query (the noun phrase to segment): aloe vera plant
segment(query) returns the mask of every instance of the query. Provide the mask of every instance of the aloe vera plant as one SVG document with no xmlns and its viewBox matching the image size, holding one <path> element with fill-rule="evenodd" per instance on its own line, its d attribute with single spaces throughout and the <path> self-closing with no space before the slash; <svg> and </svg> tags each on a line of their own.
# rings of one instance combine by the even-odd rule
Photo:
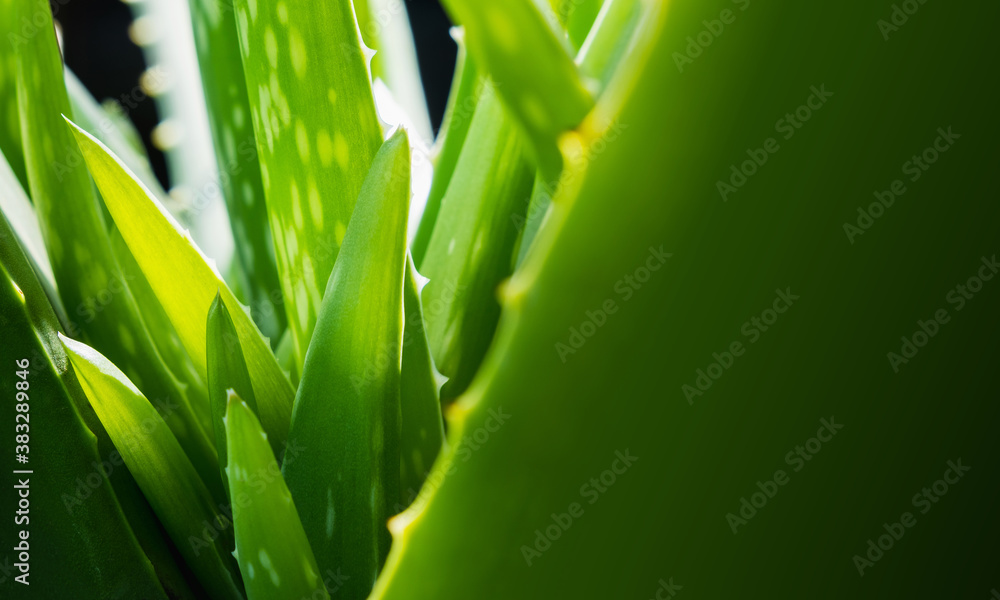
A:
<svg viewBox="0 0 1000 600">
<path fill-rule="evenodd" d="M 872 567 L 886 579 L 850 580 L 852 548 L 899 507 L 878 505 L 867 522 L 851 520 L 864 495 L 825 487 L 831 478 L 909 489 L 902 470 L 879 450 L 887 415 L 863 418 L 880 397 L 952 392 L 922 371 L 894 380 L 877 359 L 912 319 L 865 305 L 867 289 L 878 289 L 923 316 L 929 306 L 892 295 L 882 278 L 919 275 L 883 257 L 936 255 L 916 289 L 933 302 L 970 254 L 979 275 L 989 272 L 998 214 L 961 205 L 939 218 L 904 205 L 922 191 L 996 192 L 971 169 L 946 189 L 946 161 L 902 192 L 882 157 L 904 158 L 926 141 L 890 118 L 917 89 L 935 111 L 960 95 L 968 105 L 935 118 L 956 120 L 955 154 L 977 145 L 970 123 L 999 132 L 975 73 L 949 73 L 950 92 L 908 80 L 871 103 L 859 100 L 863 90 L 907 69 L 910 51 L 939 69 L 955 56 L 989 50 L 985 25 L 957 47 L 931 54 L 917 18 L 933 10 L 957 28 L 962 12 L 927 3 L 904 29 L 878 26 L 880 10 L 860 1 L 833 15 L 800 3 L 735 0 L 710 7 L 691 0 L 442 0 L 459 52 L 442 127 L 433 135 L 405 6 L 400 0 L 191 0 L 187 7 L 200 77 L 223 201 L 236 253 L 220 264 L 206 255 L 202 212 L 187 210 L 163 188 L 191 184 L 180 170 L 162 187 L 128 124 L 108 115 L 64 64 L 55 28 L 59 4 L 36 0 L 0 0 L 0 179 L 0 358 L 0 390 L 14 399 L 15 461 L 0 477 L 12 507 L 30 486 L 30 520 L 1 518 L 15 559 L 0 563 L 0 587 L 5 597 L 312 599 L 736 597 L 749 582 L 775 597 L 887 597 L 903 585 L 895 558 L 960 566 L 977 594 L 986 580 L 976 560 L 903 550 Z M 912 417 L 896 435 L 915 456 L 947 449 L 978 461 L 969 479 L 996 466 L 995 444 L 976 442 L 991 419 L 987 408 L 972 403 L 952 422 L 981 434 L 927 444 L 928 421 Z M 827 412 L 842 414 L 848 428 L 801 476 L 779 460 Z M 963 343 L 963 362 L 944 362 L 946 335 L 928 333 L 939 344 L 906 357 L 960 370 L 967 395 L 989 384 Z M 844 243 L 839 226 L 875 185 L 901 200 L 858 226 L 865 234 Z M 970 312 L 995 332 L 996 316 L 965 296 L 953 316 L 962 341 L 979 342 Z M 740 513 L 743 474 L 769 470 L 765 504 Z M 939 245 L 913 245 L 909 232 L 931 233 L 940 218 Z M 986 172 L 996 150 L 967 157 Z M 793 485 L 779 490 L 778 466 L 792 473 Z M 823 541 L 799 552 L 804 529 Z M 841 383 L 852 368 L 870 387 Z M 868 128 L 851 138 L 837 120 Z M 985 515 L 992 504 L 964 500 Z"/>
</svg>

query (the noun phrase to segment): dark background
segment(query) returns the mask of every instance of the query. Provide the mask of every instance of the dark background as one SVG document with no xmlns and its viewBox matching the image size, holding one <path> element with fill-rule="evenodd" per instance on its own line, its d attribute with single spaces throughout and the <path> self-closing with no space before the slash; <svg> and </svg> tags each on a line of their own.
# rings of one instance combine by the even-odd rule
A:
<svg viewBox="0 0 1000 600">
<path fill-rule="evenodd" d="M 130 40 L 127 30 L 132 21 L 131 9 L 120 0 L 91 0 L 85 3 L 70 2 L 60 7 L 57 19 L 62 24 L 65 61 L 99 102 L 107 98 L 119 98 L 133 90 L 146 66 L 141 49 Z M 450 23 L 437 0 L 406 0 L 432 124 L 436 133 L 443 115 L 455 60 L 456 47 L 448 32 Z M 157 176 L 168 190 L 165 157 L 150 143 L 150 133 L 159 121 L 155 101 L 145 100 L 127 112 L 141 134 Z"/>
</svg>

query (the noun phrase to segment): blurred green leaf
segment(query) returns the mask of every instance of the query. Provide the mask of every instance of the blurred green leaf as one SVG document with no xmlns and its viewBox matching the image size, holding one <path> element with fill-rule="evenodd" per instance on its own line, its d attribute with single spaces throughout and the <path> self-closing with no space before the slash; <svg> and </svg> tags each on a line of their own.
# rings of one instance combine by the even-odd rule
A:
<svg viewBox="0 0 1000 600">
<path fill-rule="evenodd" d="M 248 315 L 232 294 L 213 265 L 209 264 L 190 238 L 127 169 L 99 142 L 70 122 L 88 166 L 95 178 L 115 223 L 203 378 L 207 370 L 205 316 L 214 296 L 220 292 L 233 319 L 260 404 L 261 417 L 277 455 L 286 437 L 294 392 L 266 342 Z"/>
<path fill-rule="evenodd" d="M 220 294 L 217 294 L 208 312 L 207 329 L 207 350 L 209 394 L 216 445 L 221 466 L 227 464 L 227 448 L 225 419 L 228 400 L 228 390 L 233 389 L 257 415 L 258 409 L 249 373 L 244 359 L 243 352 L 235 326 Z M 224 471 L 221 475 L 223 483 L 229 493 L 229 481 Z"/>
<path fill-rule="evenodd" d="M 482 2 L 478 0 L 445 0 L 443 4 L 455 22 L 463 25 L 469 49 L 476 61 L 496 84 L 505 104 L 532 141 L 539 167 L 550 177 L 558 173 L 560 162 L 557 141 L 559 135 L 576 127 L 593 107 L 591 93 L 587 90 L 571 57 L 571 50 L 551 8 L 537 0 L 507 0 L 503 2 Z"/>
<path fill-rule="evenodd" d="M 210 538 L 205 533 L 208 528 L 226 530 L 228 522 L 219 512 L 211 495 L 178 442 L 155 409 L 121 371 L 98 352 L 85 345 L 60 335 L 74 369 L 91 403 L 126 464 L 188 564 L 206 590 L 216 598 L 242 599 L 238 578 L 232 578 L 236 566 L 224 545 L 227 535 Z"/>
<path fill-rule="evenodd" d="M 226 469 L 232 496 L 236 552 L 249 600 L 299 600 L 304 598 L 320 600 L 329 598 L 294 503 L 254 412 L 236 393 L 230 390 L 225 417 L 224 437 L 227 441 L 229 462 Z"/>
<path fill-rule="evenodd" d="M 314 338 L 310 346 L 296 399 L 289 437 L 309 450 L 282 467 L 321 571 L 343 569 L 349 576 L 342 591 L 348 598 L 364 598 L 374 582 L 391 542 L 385 525 L 399 499 L 400 441 L 400 367 L 403 330 L 403 294 L 407 218 L 410 189 L 409 145 L 405 132 L 400 129 L 381 147 L 366 178 L 324 298 Z"/>
<path fill-rule="evenodd" d="M 250 118 L 251 108 L 242 64 L 234 10 L 230 2 L 215 0 L 189 0 L 200 68 L 222 190 L 227 206 L 239 264 L 239 272 L 254 319 L 264 334 L 276 340 L 286 328 L 286 317 L 280 301 L 280 288 L 253 128 Z"/>
<path fill-rule="evenodd" d="M 236 0 L 236 14 L 248 94 L 279 272 L 299 373 L 302 367 L 322 298 L 366 173 L 383 138 L 374 104 L 366 58 L 362 49 L 353 8 L 349 1 L 333 2 Z"/>
<path fill-rule="evenodd" d="M 10 42 L 9 51 L 0 52 L 0 153 L 6 155 L 8 163 L 22 186 L 27 187 L 28 183 L 21 146 L 21 137 L 17 99 L 17 83 L 16 78 L 17 68 L 16 49 L 21 40 L 20 24 L 15 13 L 15 0 L 0 0 L 0 39 Z"/>
</svg>

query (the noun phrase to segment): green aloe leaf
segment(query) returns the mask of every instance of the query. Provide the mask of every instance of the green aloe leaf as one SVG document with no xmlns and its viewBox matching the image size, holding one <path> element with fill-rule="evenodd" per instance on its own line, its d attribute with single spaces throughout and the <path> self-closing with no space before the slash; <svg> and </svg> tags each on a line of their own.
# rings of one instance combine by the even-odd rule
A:
<svg viewBox="0 0 1000 600">
<path fill-rule="evenodd" d="M 29 589 L 41 596 L 57 596 L 70 586 L 83 598 L 99 598 L 110 588 L 128 596 L 163 599 L 167 597 L 125 517 L 112 488 L 100 470 L 93 469 L 102 462 L 94 435 L 88 430 L 61 379 L 67 367 L 65 356 L 50 355 L 51 342 L 43 340 L 33 329 L 25 296 L 3 265 L 0 269 L 0 322 L 7 337 L 0 385 L 10 400 L 26 407 L 24 412 L 11 403 L 11 432 L 25 436 L 27 448 L 9 447 L 27 459 L 2 475 L 6 502 L 15 507 L 20 489 L 30 494 L 30 511 L 4 520 L 1 533 L 16 553 L 20 544 L 30 557 L 30 571 L 26 574 L 8 561 L 0 585 L 4 597 L 14 597 Z M 79 477 L 96 476 L 96 485 L 88 486 L 86 502 L 66 501 L 79 485 Z M 29 518 L 37 515 L 45 515 L 41 521 Z M 5 266 L 11 256 L 4 254 Z"/>
<path fill-rule="evenodd" d="M 228 448 L 228 484 L 232 497 L 236 553 L 249 600 L 299 600 L 303 598 L 320 600 L 329 598 L 291 495 L 252 408 L 242 401 L 236 393 L 229 390 L 224 433 Z"/>
<path fill-rule="evenodd" d="M 293 337 L 297 368 L 301 371 L 322 298 L 366 173 L 383 137 L 374 105 L 367 64 L 351 2 L 339 2 L 236 0 L 236 15 L 251 111 L 286 312 Z"/>
<path fill-rule="evenodd" d="M 219 181 L 229 214 L 239 265 L 238 273 L 255 321 L 265 335 L 276 340 L 286 326 L 285 314 L 280 302 L 280 289 L 253 127 L 250 118 L 251 107 L 242 65 L 235 13 L 231 3 L 214 0 L 189 0 L 201 74 L 219 173 Z"/>
<path fill-rule="evenodd" d="M 463 26 L 469 48 L 476 61 L 495 82 L 507 107 L 532 140 L 540 167 L 549 175 L 557 174 L 560 166 L 557 139 L 560 134 L 576 127 L 591 110 L 594 103 L 571 57 L 571 50 L 562 37 L 561 28 L 549 7 L 536 0 L 510 0 L 500 3 L 471 0 L 445 0 L 443 4 L 455 22 Z"/>
<path fill-rule="evenodd" d="M 404 315 L 404 330 L 402 348 L 400 390 L 401 424 L 400 451 L 401 455 L 400 486 L 403 502 L 410 502 L 415 498 L 442 447 L 444 435 L 442 415 L 438 392 L 439 386 L 424 327 L 424 321 L 419 292 L 412 261 L 408 256 L 403 291 Z"/>
<path fill-rule="evenodd" d="M 89 465 L 94 468 L 57 492 L 66 512 L 73 514 L 88 502 L 95 488 L 102 485 L 101 474 L 109 482 L 119 502 L 123 513 L 142 549 L 152 564 L 168 596 L 172 598 L 193 598 L 196 594 L 191 588 L 191 583 L 178 564 L 179 560 L 148 503 L 128 470 L 124 467 L 120 456 L 89 402 L 73 371 L 65 368 L 68 363 L 68 358 L 57 334 L 62 332 L 60 321 L 29 257 L 23 252 L 16 233 L 0 214 L 0 261 L 18 287 L 35 334 L 45 349 L 30 354 L 31 368 L 34 373 L 43 372 L 49 364 L 56 366 L 68 401 L 73 403 L 85 426 L 96 438 L 96 449 L 100 460 Z M 25 356 L 15 349 L 13 356 Z M 73 430 L 67 424 L 67 431 Z"/>
<path fill-rule="evenodd" d="M 473 117 L 467 139 L 477 142 L 466 144 L 458 161 L 454 176 L 442 201 L 441 208 L 421 271 L 430 281 L 422 291 L 428 337 L 437 368 L 450 379 L 441 393 L 445 399 L 453 399 L 468 386 L 492 340 L 501 309 L 496 297 L 498 285 L 511 273 L 511 258 L 518 231 L 516 224 L 523 221 L 531 191 L 533 172 L 526 158 L 521 134 L 508 116 L 494 89 L 486 86 Z"/>
<path fill-rule="evenodd" d="M 215 598 L 242 598 L 238 579 L 233 577 L 235 566 L 229 553 L 223 546 L 228 536 L 222 535 L 209 542 L 204 540 L 203 533 L 205 526 L 226 529 L 227 521 L 220 513 L 213 498 L 178 442 L 155 409 L 119 369 L 93 348 L 60 335 L 74 369 L 91 403 L 126 464 L 177 547 L 206 590 Z"/>
<path fill-rule="evenodd" d="M 400 373 L 407 212 L 410 192 L 409 144 L 405 132 L 400 129 L 381 147 L 365 180 L 325 296 L 313 341 L 310 346 L 296 399 L 289 438 L 308 449 L 300 458 L 282 466 L 321 571 L 343 569 L 349 576 L 342 591 L 348 598 L 364 598 L 372 586 L 388 550 L 390 539 L 385 525 L 399 499 Z"/>
<path fill-rule="evenodd" d="M 202 376 L 207 371 L 205 315 L 215 295 L 220 292 L 231 315 L 244 351 L 248 369 L 260 402 L 261 417 L 276 453 L 280 452 L 287 433 L 294 393 L 288 380 L 276 362 L 268 344 L 214 267 L 210 265 L 190 238 L 129 171 L 100 142 L 70 123 L 88 166 L 124 239 Z M 162 256 L 171 256 L 171 261 L 163 261 Z"/>
<path fill-rule="evenodd" d="M 221 465 L 227 465 L 227 448 L 225 419 L 227 408 L 229 390 L 234 390 L 254 412 L 258 413 L 257 402 L 235 325 L 222 299 L 221 294 L 217 294 L 208 312 L 207 333 L 207 349 L 209 394 L 216 445 Z M 224 472 L 221 477 L 229 493 L 229 481 Z"/>
<path fill-rule="evenodd" d="M 434 167 L 432 183 L 416 232 L 411 243 L 411 251 L 414 263 L 420 269 L 440 210 L 441 202 L 450 182 L 467 135 L 483 84 L 492 83 L 483 79 L 466 49 L 462 28 L 452 28 L 452 35 L 458 46 L 455 72 L 441 128 L 432 152 Z"/>
<path fill-rule="evenodd" d="M 17 4 L 19 17 L 47 25 L 18 45 L 18 90 L 23 142 L 31 195 L 46 243 L 60 295 L 72 321 L 66 330 L 69 335 L 82 337 L 101 349 L 135 381 L 166 416 L 168 422 L 203 477 L 219 472 L 216 456 L 207 434 L 193 414 L 180 383 L 166 365 L 153 342 L 123 273 L 114 256 L 95 190 L 77 145 L 61 116 L 70 112 L 63 67 L 52 26 L 48 3 L 41 0 L 28 0 Z M 221 483 L 213 489 L 221 494 Z"/>
</svg>

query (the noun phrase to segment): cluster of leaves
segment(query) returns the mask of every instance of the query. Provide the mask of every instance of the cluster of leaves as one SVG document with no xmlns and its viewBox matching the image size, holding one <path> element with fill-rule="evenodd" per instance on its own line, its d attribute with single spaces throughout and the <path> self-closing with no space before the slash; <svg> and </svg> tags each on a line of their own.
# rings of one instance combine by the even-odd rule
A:
<svg viewBox="0 0 1000 600">
<path fill-rule="evenodd" d="M 408 528 L 419 517 L 425 495 L 389 530 L 387 522 L 413 502 L 446 443 L 441 409 L 463 395 L 449 423 L 455 437 L 480 388 L 496 375 L 485 358 L 496 340 L 502 302 L 512 311 L 561 224 L 554 203 L 569 208 L 587 175 L 589 146 L 604 134 L 628 96 L 660 21 L 661 5 L 639 0 L 575 0 L 568 2 L 446 0 L 461 48 L 445 122 L 429 153 L 434 173 L 419 221 L 408 236 L 413 174 L 429 131 L 402 3 L 280 0 L 191 0 L 190 10 L 219 171 L 237 251 L 225 278 L 173 214 L 128 121 L 96 103 L 62 63 L 49 4 L 43 0 L 0 0 L 0 27 L 12 46 L 0 56 L 0 259 L 3 268 L 0 313 L 13 343 L 3 355 L 31 358 L 37 417 L 59 433 L 37 432 L 34 452 L 56 463 L 38 477 L 54 502 L 50 567 L 60 564 L 58 582 L 95 596 L 253 598 L 366 598 L 384 572 L 377 594 L 386 593 L 390 545 L 398 563 Z M 391 127 L 375 99 L 381 86 L 414 125 Z M 99 483 L 80 493 L 67 484 L 113 456 L 126 468 L 98 470 Z M 250 312 L 262 297 L 278 310 Z M 516 271 L 522 285 L 497 289 Z"/>
</svg>

